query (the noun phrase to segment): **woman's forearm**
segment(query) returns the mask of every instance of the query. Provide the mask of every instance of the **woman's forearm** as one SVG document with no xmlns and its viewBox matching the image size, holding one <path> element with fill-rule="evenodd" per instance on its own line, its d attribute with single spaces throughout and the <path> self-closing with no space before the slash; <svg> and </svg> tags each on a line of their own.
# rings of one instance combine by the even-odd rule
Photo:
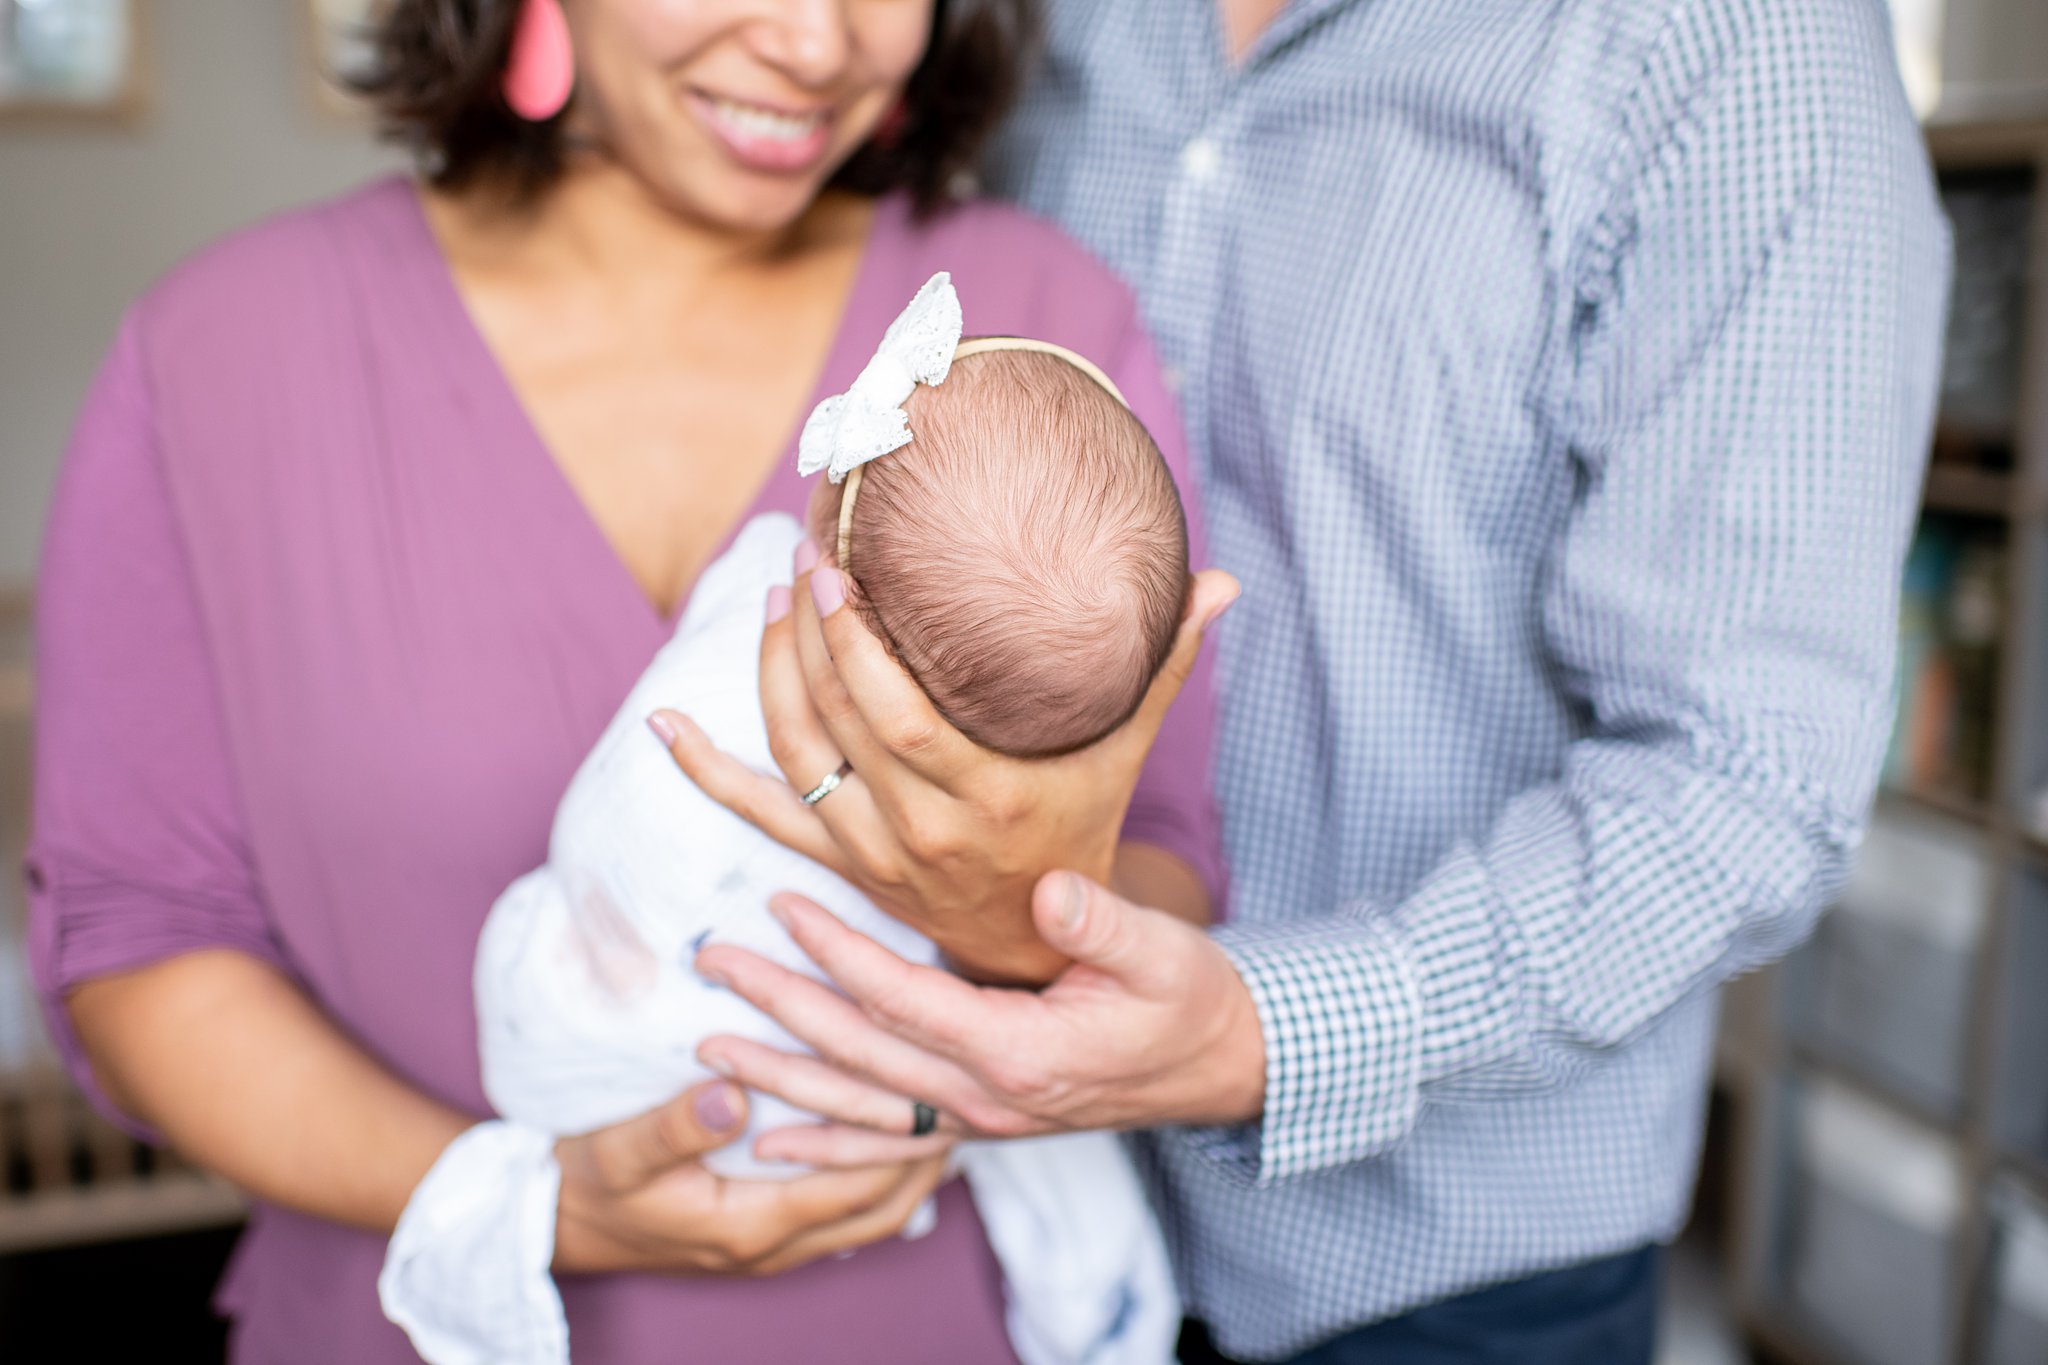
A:
<svg viewBox="0 0 2048 1365">
<path fill-rule="evenodd" d="M 1014 922 L 985 920 L 973 926 L 978 932 L 974 940 L 941 943 L 946 959 L 957 973 L 981 984 L 1036 986 L 1050 982 L 1070 965 L 1068 959 L 1043 941 L 1032 923 L 1028 907 Z M 1138 904 L 1158 909 L 1205 930 L 1212 923 L 1213 907 L 1207 889 L 1198 873 L 1181 857 L 1156 845 L 1125 841 L 1115 852 L 1110 884 L 1121 895 Z"/>
<path fill-rule="evenodd" d="M 116 1106 L 155 1128 L 181 1153 L 269 1202 L 387 1233 L 439 1152 L 473 1120 L 398 1081 L 343 1034 L 299 989 L 270 966 L 231 949 L 185 954 L 139 970 L 88 982 L 69 997 L 68 1006 L 97 1078 Z"/>
<path fill-rule="evenodd" d="M 1206 886 L 1194 868 L 1177 855 L 1159 846 L 1126 841 L 1117 850 L 1111 881 L 1112 890 L 1136 904 L 1161 910 L 1202 928 L 1210 927 L 1215 911 Z"/>
</svg>

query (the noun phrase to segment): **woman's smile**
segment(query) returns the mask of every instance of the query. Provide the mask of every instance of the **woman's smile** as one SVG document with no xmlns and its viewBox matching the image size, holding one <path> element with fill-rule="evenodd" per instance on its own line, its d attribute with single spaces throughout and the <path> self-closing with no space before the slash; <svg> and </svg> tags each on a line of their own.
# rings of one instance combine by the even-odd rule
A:
<svg viewBox="0 0 2048 1365">
<path fill-rule="evenodd" d="M 811 170 L 824 158 L 830 148 L 836 117 L 832 108 L 797 111 L 722 96 L 692 87 L 687 91 L 688 103 L 698 118 L 733 160 L 747 169 L 780 173 L 800 173 Z"/>
</svg>

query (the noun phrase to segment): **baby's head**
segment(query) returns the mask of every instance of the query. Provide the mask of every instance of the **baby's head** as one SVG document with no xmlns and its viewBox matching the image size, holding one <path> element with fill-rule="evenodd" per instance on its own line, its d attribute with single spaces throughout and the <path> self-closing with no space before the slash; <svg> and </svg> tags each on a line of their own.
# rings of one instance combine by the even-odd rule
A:
<svg viewBox="0 0 2048 1365">
<path fill-rule="evenodd" d="M 863 465 L 845 548 L 851 600 L 948 721 L 981 746 L 1017 757 L 1047 757 L 1086 747 L 1130 718 L 1171 650 L 1190 583 L 1185 521 L 1175 485 L 1146 429 L 1110 391 L 1065 358 L 1039 352 L 997 349 L 961 356 L 938 387 L 919 386 L 905 403 L 912 443 Z M 844 486 L 821 480 L 811 508 L 812 534 L 828 559 L 836 552 Z"/>
</svg>

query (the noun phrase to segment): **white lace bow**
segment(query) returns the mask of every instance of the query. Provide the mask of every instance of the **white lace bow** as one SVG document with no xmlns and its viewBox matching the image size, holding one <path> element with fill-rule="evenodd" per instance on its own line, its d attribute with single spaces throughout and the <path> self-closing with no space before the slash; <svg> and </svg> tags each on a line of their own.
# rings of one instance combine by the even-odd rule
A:
<svg viewBox="0 0 2048 1365">
<path fill-rule="evenodd" d="M 846 392 L 826 398 L 810 414 L 799 437 L 799 473 L 808 476 L 824 469 L 833 484 L 841 483 L 849 471 L 913 440 L 902 405 L 920 382 L 935 386 L 945 379 L 964 328 L 961 307 L 947 271 L 933 275 L 887 329 L 877 351 Z"/>
</svg>

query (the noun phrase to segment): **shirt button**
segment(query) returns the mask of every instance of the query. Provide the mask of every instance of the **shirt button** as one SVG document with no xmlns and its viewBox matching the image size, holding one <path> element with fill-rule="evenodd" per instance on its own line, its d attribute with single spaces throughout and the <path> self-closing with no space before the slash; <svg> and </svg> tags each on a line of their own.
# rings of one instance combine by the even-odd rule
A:
<svg viewBox="0 0 2048 1365">
<path fill-rule="evenodd" d="M 1178 396 L 1182 391 L 1185 384 L 1185 375 L 1183 370 L 1177 366 L 1167 365 L 1162 368 L 1161 376 L 1165 386 L 1170 393 Z"/>
<path fill-rule="evenodd" d="M 1180 162 L 1183 173 L 1191 180 L 1197 183 L 1206 183 L 1214 178 L 1222 166 L 1222 150 L 1214 139 L 1207 137 L 1197 137 L 1185 144 L 1180 154 Z"/>
</svg>

